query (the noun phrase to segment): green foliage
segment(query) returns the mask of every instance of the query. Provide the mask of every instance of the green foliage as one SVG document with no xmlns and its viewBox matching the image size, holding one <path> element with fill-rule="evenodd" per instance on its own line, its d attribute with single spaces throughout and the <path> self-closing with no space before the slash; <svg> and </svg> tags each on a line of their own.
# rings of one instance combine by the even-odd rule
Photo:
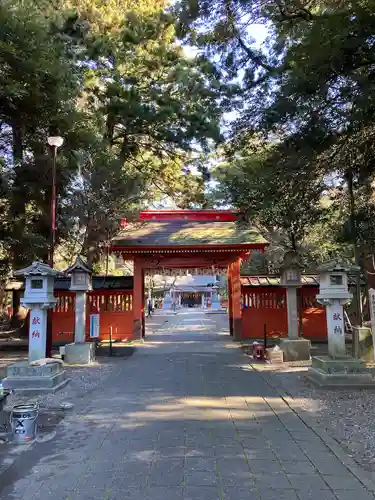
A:
<svg viewBox="0 0 375 500">
<path fill-rule="evenodd" d="M 217 167 L 215 175 L 219 182 L 222 197 L 239 209 L 244 221 L 257 225 L 268 240 L 273 240 L 287 249 L 298 250 L 302 246 L 310 228 L 322 215 L 322 208 L 320 204 L 320 198 L 323 187 L 323 181 L 312 171 L 303 171 L 300 164 L 303 160 L 302 154 L 291 157 L 287 155 L 285 149 L 292 146 L 284 145 L 281 147 L 265 148 L 259 148 L 255 151 L 242 150 L 236 158 L 223 165 Z"/>
<path fill-rule="evenodd" d="M 52 155 L 47 146 L 48 135 L 62 135 L 65 144 L 57 152 L 57 185 L 58 201 L 57 226 L 58 260 L 65 262 L 74 259 L 76 253 L 85 253 L 91 263 L 97 262 L 110 239 L 118 229 L 122 216 L 130 218 L 149 201 L 165 195 L 176 200 L 178 206 L 187 207 L 203 203 L 204 197 L 203 179 L 184 170 L 191 161 L 195 150 L 207 150 L 220 139 L 219 122 L 221 112 L 218 104 L 222 90 L 216 81 L 212 65 L 207 60 L 186 58 L 176 41 L 173 16 L 164 11 L 165 3 L 143 0 L 135 4 L 128 0 L 104 2 L 83 0 L 29 1 L 7 0 L 0 5 L 0 158 L 2 162 L 0 172 L 0 258 L 8 265 L 17 268 L 35 257 L 46 259 L 49 245 Z"/>
<path fill-rule="evenodd" d="M 375 241 L 373 184 L 375 175 L 374 150 L 375 61 L 373 51 L 373 41 L 375 29 L 375 2 L 371 0 L 352 2 L 336 2 L 316 0 L 309 2 L 293 0 L 286 2 L 228 0 L 181 0 L 176 7 L 180 20 L 180 33 L 191 43 L 195 43 L 203 54 L 214 55 L 216 70 L 224 81 L 240 78 L 241 88 L 235 102 L 238 117 L 231 130 L 228 168 L 218 176 L 222 188 L 233 204 L 268 228 L 273 227 L 294 246 L 293 240 L 308 249 L 310 262 L 315 262 L 333 255 L 347 258 L 354 253 L 357 261 L 373 251 Z M 268 37 L 262 46 L 256 46 L 251 36 L 252 28 L 260 23 L 267 27 Z M 266 153 L 247 154 L 253 146 L 254 137 L 263 142 Z M 331 201 L 328 207 L 320 204 L 328 196 Z"/>
</svg>

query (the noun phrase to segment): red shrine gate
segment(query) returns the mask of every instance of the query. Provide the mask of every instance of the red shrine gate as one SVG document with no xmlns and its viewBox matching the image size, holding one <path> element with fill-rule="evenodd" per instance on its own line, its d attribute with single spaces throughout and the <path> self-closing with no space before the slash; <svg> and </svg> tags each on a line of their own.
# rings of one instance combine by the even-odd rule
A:
<svg viewBox="0 0 375 500">
<path fill-rule="evenodd" d="M 166 273 L 175 275 L 184 269 L 193 272 L 200 267 L 202 274 L 228 274 L 228 310 L 230 331 L 236 341 L 245 338 L 262 338 L 266 324 L 268 336 L 282 337 L 287 335 L 287 305 L 285 288 L 281 287 L 279 277 L 240 277 L 240 260 L 248 258 L 252 251 L 263 251 L 267 244 L 253 229 L 239 230 L 236 221 L 236 215 L 227 211 L 148 211 L 141 213 L 139 223 L 125 224 L 119 236 L 112 241 L 112 252 L 134 261 L 134 279 L 128 278 L 127 288 L 102 289 L 100 285 L 88 294 L 86 331 L 88 336 L 90 314 L 100 313 L 100 340 L 108 340 L 111 329 L 114 340 L 139 339 L 144 335 L 145 328 L 144 293 L 144 278 L 146 274 Z M 316 302 L 315 296 L 318 290 L 318 278 L 311 275 L 303 277 L 299 303 L 302 313 L 303 335 L 308 338 L 322 340 L 327 338 L 325 309 Z M 68 287 L 64 290 L 54 292 L 59 300 L 53 312 L 53 341 L 59 343 L 73 341 L 74 319 L 74 293 L 68 291 Z M 116 280 L 124 279 L 117 276 Z"/>
<path fill-rule="evenodd" d="M 128 224 L 124 220 L 122 232 L 112 240 L 111 251 L 127 260 L 134 260 L 134 277 L 132 310 L 133 314 L 132 339 L 141 339 L 145 334 L 144 283 L 145 273 L 162 273 L 169 269 L 173 270 L 202 268 L 214 274 L 220 274 L 224 269 L 228 272 L 229 322 L 231 335 L 237 340 L 242 338 L 241 284 L 240 275 L 240 261 L 247 259 L 252 251 L 263 251 L 267 243 L 253 228 L 239 229 L 236 215 L 230 211 L 202 210 L 198 211 L 188 210 L 178 211 L 145 211 L 141 213 L 139 222 Z"/>
</svg>

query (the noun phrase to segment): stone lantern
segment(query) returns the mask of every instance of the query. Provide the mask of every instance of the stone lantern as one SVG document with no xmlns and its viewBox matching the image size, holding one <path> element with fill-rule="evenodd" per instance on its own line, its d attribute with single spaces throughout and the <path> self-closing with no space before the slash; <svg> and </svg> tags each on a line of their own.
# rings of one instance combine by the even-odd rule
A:
<svg viewBox="0 0 375 500">
<path fill-rule="evenodd" d="M 294 252 L 287 252 L 284 257 L 284 261 L 281 274 L 281 285 L 286 288 L 287 296 L 288 326 L 288 339 L 298 339 L 298 317 L 297 294 L 297 288 L 301 287 L 301 267 L 298 255 Z"/>
<path fill-rule="evenodd" d="M 28 361 L 18 362 L 7 367 L 7 376 L 3 381 L 3 386 L 20 394 L 28 394 L 44 392 L 53 392 L 67 383 L 66 375 L 61 361 L 53 358 L 46 360 L 47 312 L 57 304 L 54 295 L 54 279 L 58 272 L 42 262 L 34 261 L 29 267 L 16 271 L 15 276 L 25 276 L 25 289 L 24 296 L 21 300 L 22 305 L 30 310 L 29 319 L 29 340 Z"/>
<path fill-rule="evenodd" d="M 221 305 L 220 296 L 218 292 L 218 286 L 216 285 L 212 287 L 212 294 L 211 309 L 221 311 Z"/>
<path fill-rule="evenodd" d="M 300 257 L 293 251 L 285 253 L 281 276 L 280 285 L 286 288 L 287 304 L 288 332 L 288 338 L 280 340 L 280 347 L 283 352 L 284 361 L 291 361 L 306 360 L 310 359 L 310 341 L 299 337 L 299 321 L 298 312 L 297 289 L 302 286 L 301 275 L 301 271 L 302 267 L 300 263 Z"/>
<path fill-rule="evenodd" d="M 54 296 L 54 278 L 59 273 L 49 266 L 39 261 L 34 261 L 29 267 L 16 271 L 15 276 L 25 276 L 25 289 L 24 296 L 21 300 L 21 304 L 26 308 L 30 309 L 29 346 L 29 353 L 28 358 L 30 363 L 31 362 L 45 358 L 46 348 L 47 318 L 47 310 L 56 306 L 56 300 Z"/>
<path fill-rule="evenodd" d="M 371 373 L 366 368 L 363 360 L 354 358 L 346 354 L 345 339 L 344 311 L 343 306 L 352 300 L 352 296 L 348 288 L 348 272 L 358 270 L 358 268 L 335 262 L 327 262 L 318 269 L 320 277 L 320 286 L 319 293 L 316 297 L 318 302 L 326 307 L 328 342 L 328 356 L 313 356 L 311 365 L 306 376 L 313 382 L 320 386 L 327 387 L 339 387 L 343 388 L 356 387 L 373 387 L 375 383 Z"/>
<path fill-rule="evenodd" d="M 92 270 L 83 260 L 79 255 L 74 264 L 65 271 L 66 274 L 70 274 L 71 278 L 70 289 L 72 291 L 85 293 L 92 290 Z"/>
<path fill-rule="evenodd" d="M 74 263 L 64 272 L 71 277 L 70 291 L 75 292 L 75 330 L 74 343 L 65 346 L 65 362 L 72 364 L 86 364 L 95 360 L 95 343 L 85 343 L 86 335 L 86 313 L 87 293 L 92 290 L 92 270 L 79 255 Z"/>
<path fill-rule="evenodd" d="M 328 340 L 328 351 L 330 356 L 335 357 L 341 357 L 346 356 L 345 339 L 344 314 L 343 306 L 352 300 L 352 295 L 348 289 L 348 272 L 353 269 L 349 266 L 334 262 L 329 262 L 319 267 L 320 282 L 319 293 L 316 297 L 317 301 L 326 307 Z"/>
</svg>

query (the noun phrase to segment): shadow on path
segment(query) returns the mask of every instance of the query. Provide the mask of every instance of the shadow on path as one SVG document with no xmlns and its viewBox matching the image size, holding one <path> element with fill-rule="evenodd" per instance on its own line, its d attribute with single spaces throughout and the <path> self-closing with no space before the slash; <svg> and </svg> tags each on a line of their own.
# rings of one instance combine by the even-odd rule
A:
<svg viewBox="0 0 375 500">
<path fill-rule="evenodd" d="M 7 476 L 0 486 L 0 499 L 68 499 L 192 500 L 309 499 L 325 500 L 374 498 L 339 461 L 319 438 L 297 416 L 262 378 L 259 374 L 251 370 L 243 353 L 231 340 L 220 319 L 196 312 L 168 316 L 168 323 L 154 332 L 132 357 L 116 364 L 114 371 L 97 393 L 83 397 L 75 413 L 59 424 L 56 437 L 49 442 L 36 444 L 23 454 L 7 472 Z"/>
</svg>

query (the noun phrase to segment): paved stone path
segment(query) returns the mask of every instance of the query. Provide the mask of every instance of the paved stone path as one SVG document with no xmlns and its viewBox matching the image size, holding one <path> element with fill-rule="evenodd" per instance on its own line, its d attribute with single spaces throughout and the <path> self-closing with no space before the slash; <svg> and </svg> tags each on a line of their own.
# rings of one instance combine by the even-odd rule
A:
<svg viewBox="0 0 375 500">
<path fill-rule="evenodd" d="M 39 443 L 23 454 L 0 480 L 0 499 L 55 500 L 96 499 L 139 500 L 307 500 L 361 500 L 374 498 L 267 384 L 259 374 L 250 369 L 243 354 L 231 341 L 226 331 L 226 316 L 219 314 L 206 314 L 202 311 L 183 311 L 177 314 L 163 315 L 159 312 L 148 324 L 153 333 L 145 344 L 131 358 L 117 362 L 115 371 L 106 381 L 103 390 L 82 399 L 75 413 L 61 423 L 54 439 L 45 443 Z"/>
</svg>

